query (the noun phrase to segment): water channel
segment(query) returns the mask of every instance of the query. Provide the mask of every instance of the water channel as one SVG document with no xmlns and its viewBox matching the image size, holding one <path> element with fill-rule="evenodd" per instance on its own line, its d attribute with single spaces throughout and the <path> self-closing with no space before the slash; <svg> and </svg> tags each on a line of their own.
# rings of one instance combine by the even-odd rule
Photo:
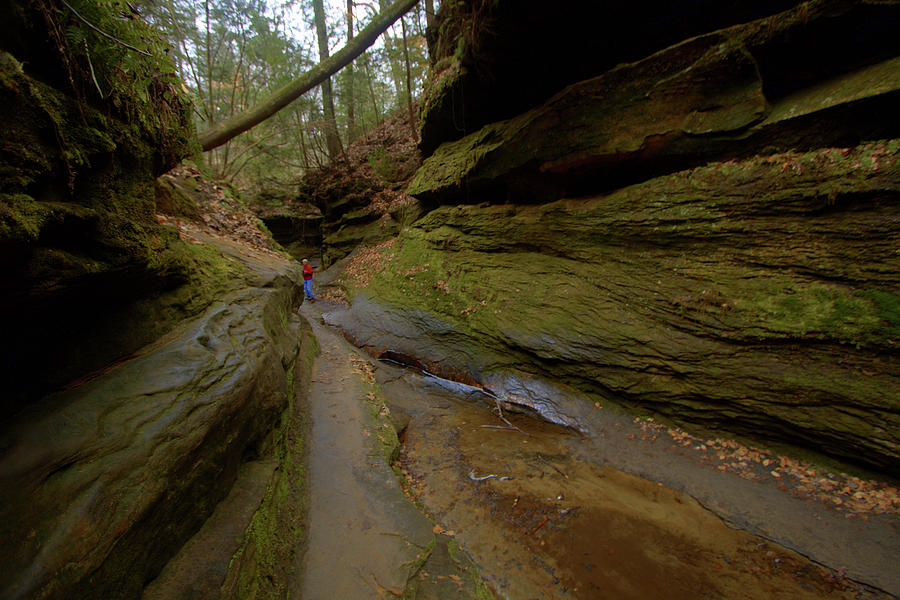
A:
<svg viewBox="0 0 900 600">
<path fill-rule="evenodd" d="M 526 415 L 498 411 L 496 400 L 474 388 L 380 361 L 375 374 L 395 418 L 403 423 L 401 452 L 396 463 L 405 478 L 404 489 L 435 522 L 471 555 L 492 591 L 504 598 L 835 598 L 882 597 L 881 593 L 857 584 L 773 540 L 827 557 L 852 545 L 845 516 L 801 501 L 772 486 L 765 486 L 698 463 L 691 453 L 671 444 L 670 438 L 644 433 L 626 415 L 605 414 L 606 430 L 589 437 Z M 857 540 L 874 563 L 891 558 L 878 555 L 881 541 L 896 544 L 896 523 L 879 539 Z M 879 538 L 875 527 L 867 532 Z"/>
</svg>

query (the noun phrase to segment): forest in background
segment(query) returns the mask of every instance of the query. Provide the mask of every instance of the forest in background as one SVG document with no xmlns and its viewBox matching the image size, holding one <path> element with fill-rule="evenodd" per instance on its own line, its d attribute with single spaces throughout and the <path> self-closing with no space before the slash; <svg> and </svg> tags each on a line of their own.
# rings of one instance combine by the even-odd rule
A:
<svg viewBox="0 0 900 600">
<path fill-rule="evenodd" d="M 160 29 L 169 41 L 169 52 L 194 103 L 193 117 L 200 132 L 250 107 L 337 51 L 391 1 L 363 2 L 335 0 L 152 0 L 136 6 L 141 16 Z M 342 152 L 343 148 L 398 110 L 410 110 L 422 88 L 427 62 L 425 31 L 433 17 L 437 1 L 420 2 L 385 32 L 377 42 L 336 75 L 256 127 L 203 155 L 211 177 L 228 182 L 251 197 L 262 189 L 289 191 L 308 170 L 318 168 Z"/>
</svg>

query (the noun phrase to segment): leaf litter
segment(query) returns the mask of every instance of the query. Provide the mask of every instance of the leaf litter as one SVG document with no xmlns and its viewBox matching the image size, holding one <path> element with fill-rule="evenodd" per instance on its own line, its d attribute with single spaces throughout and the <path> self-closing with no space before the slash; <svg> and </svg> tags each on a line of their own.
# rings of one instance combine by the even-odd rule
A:
<svg viewBox="0 0 900 600">
<path fill-rule="evenodd" d="M 691 434 L 677 427 L 668 427 L 656 421 L 651 417 L 634 417 L 634 421 L 642 430 L 641 440 L 654 440 L 664 433 L 674 442 L 672 448 L 683 447 L 699 455 L 700 461 L 720 471 L 733 473 L 745 479 L 758 480 L 772 479 L 794 496 L 819 502 L 846 513 L 847 518 L 857 518 L 866 519 L 868 514 L 900 514 L 900 492 L 897 487 L 882 481 L 865 479 L 842 472 L 833 472 L 800 459 L 794 459 L 741 443 L 735 440 L 721 437 L 705 439 Z M 632 435 L 628 439 L 638 439 Z"/>
<path fill-rule="evenodd" d="M 272 256 L 286 258 L 273 238 L 259 226 L 261 222 L 253 212 L 239 201 L 230 197 L 223 186 L 205 179 L 197 169 L 187 165 L 181 165 L 160 176 L 177 187 L 195 190 L 189 193 L 198 211 L 198 218 L 192 220 L 185 217 L 169 215 L 160 213 L 156 215 L 158 223 L 175 227 L 179 232 L 181 238 L 191 243 L 203 244 L 196 234 L 201 233 L 214 237 L 225 238 L 240 242 L 258 252 Z M 192 185 L 186 186 L 181 183 L 189 181 Z"/>
</svg>

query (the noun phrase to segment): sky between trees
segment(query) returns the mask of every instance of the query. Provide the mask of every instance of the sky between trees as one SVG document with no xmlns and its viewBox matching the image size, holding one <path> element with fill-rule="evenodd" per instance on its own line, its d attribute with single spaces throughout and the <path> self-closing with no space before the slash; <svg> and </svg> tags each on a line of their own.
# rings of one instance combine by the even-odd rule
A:
<svg viewBox="0 0 900 600">
<path fill-rule="evenodd" d="M 398 109 L 405 109 L 409 98 L 420 95 L 427 60 L 425 2 L 420 2 L 381 36 L 376 43 L 331 79 L 333 90 L 334 121 L 330 119 L 322 88 L 315 88 L 258 126 L 204 155 L 214 175 L 244 188 L 267 186 L 282 188 L 295 184 L 305 170 L 321 165 L 345 145 Z M 170 53 L 194 102 L 197 127 L 200 132 L 251 106 L 317 64 L 320 55 L 312 0 L 148 0 L 138 7 L 142 15 L 161 29 L 170 42 Z M 348 30 L 348 5 L 352 8 L 352 29 L 355 36 L 389 0 L 373 0 L 348 4 L 347 0 L 321 0 L 329 55 L 346 45 Z"/>
</svg>

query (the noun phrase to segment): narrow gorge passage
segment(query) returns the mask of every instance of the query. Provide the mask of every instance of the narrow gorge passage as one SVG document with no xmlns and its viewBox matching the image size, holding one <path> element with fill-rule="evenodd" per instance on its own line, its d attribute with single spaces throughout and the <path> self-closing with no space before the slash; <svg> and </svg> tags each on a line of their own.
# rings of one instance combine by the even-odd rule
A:
<svg viewBox="0 0 900 600">
<path fill-rule="evenodd" d="M 390 598 L 399 596 L 415 598 L 474 598 L 481 586 L 466 557 L 447 557 L 448 538 L 436 534 L 433 524 L 403 493 L 389 464 L 391 452 L 396 448 L 396 437 L 365 357 L 333 332 L 322 325 L 316 306 L 305 303 L 300 313 L 311 322 L 321 350 L 313 368 L 310 390 L 308 448 L 308 531 L 304 550 L 297 553 L 293 579 L 287 587 L 289 597 L 310 600 Z M 441 580 L 421 583 L 416 576 L 425 567 L 441 576 Z"/>
<path fill-rule="evenodd" d="M 900 54 L 900 0 L 630 0 L 555 2 L 536 0 L 255 0 L 11 0 L 0 4 L 0 371 L 0 600 L 530 600 L 535 599 L 900 600 Z"/>
<path fill-rule="evenodd" d="M 295 565 L 296 580 L 290 587 L 292 597 L 324 600 L 334 598 L 374 598 L 378 589 L 403 589 L 407 579 L 405 564 L 415 562 L 431 540 L 431 525 L 401 493 L 385 460 L 379 453 L 376 421 L 368 410 L 366 382 L 354 370 L 351 359 L 355 354 L 352 348 L 317 322 L 315 311 L 307 302 L 302 310 L 311 322 L 320 347 L 320 354 L 313 368 L 310 392 L 308 480 L 309 491 L 308 548 Z"/>
</svg>

